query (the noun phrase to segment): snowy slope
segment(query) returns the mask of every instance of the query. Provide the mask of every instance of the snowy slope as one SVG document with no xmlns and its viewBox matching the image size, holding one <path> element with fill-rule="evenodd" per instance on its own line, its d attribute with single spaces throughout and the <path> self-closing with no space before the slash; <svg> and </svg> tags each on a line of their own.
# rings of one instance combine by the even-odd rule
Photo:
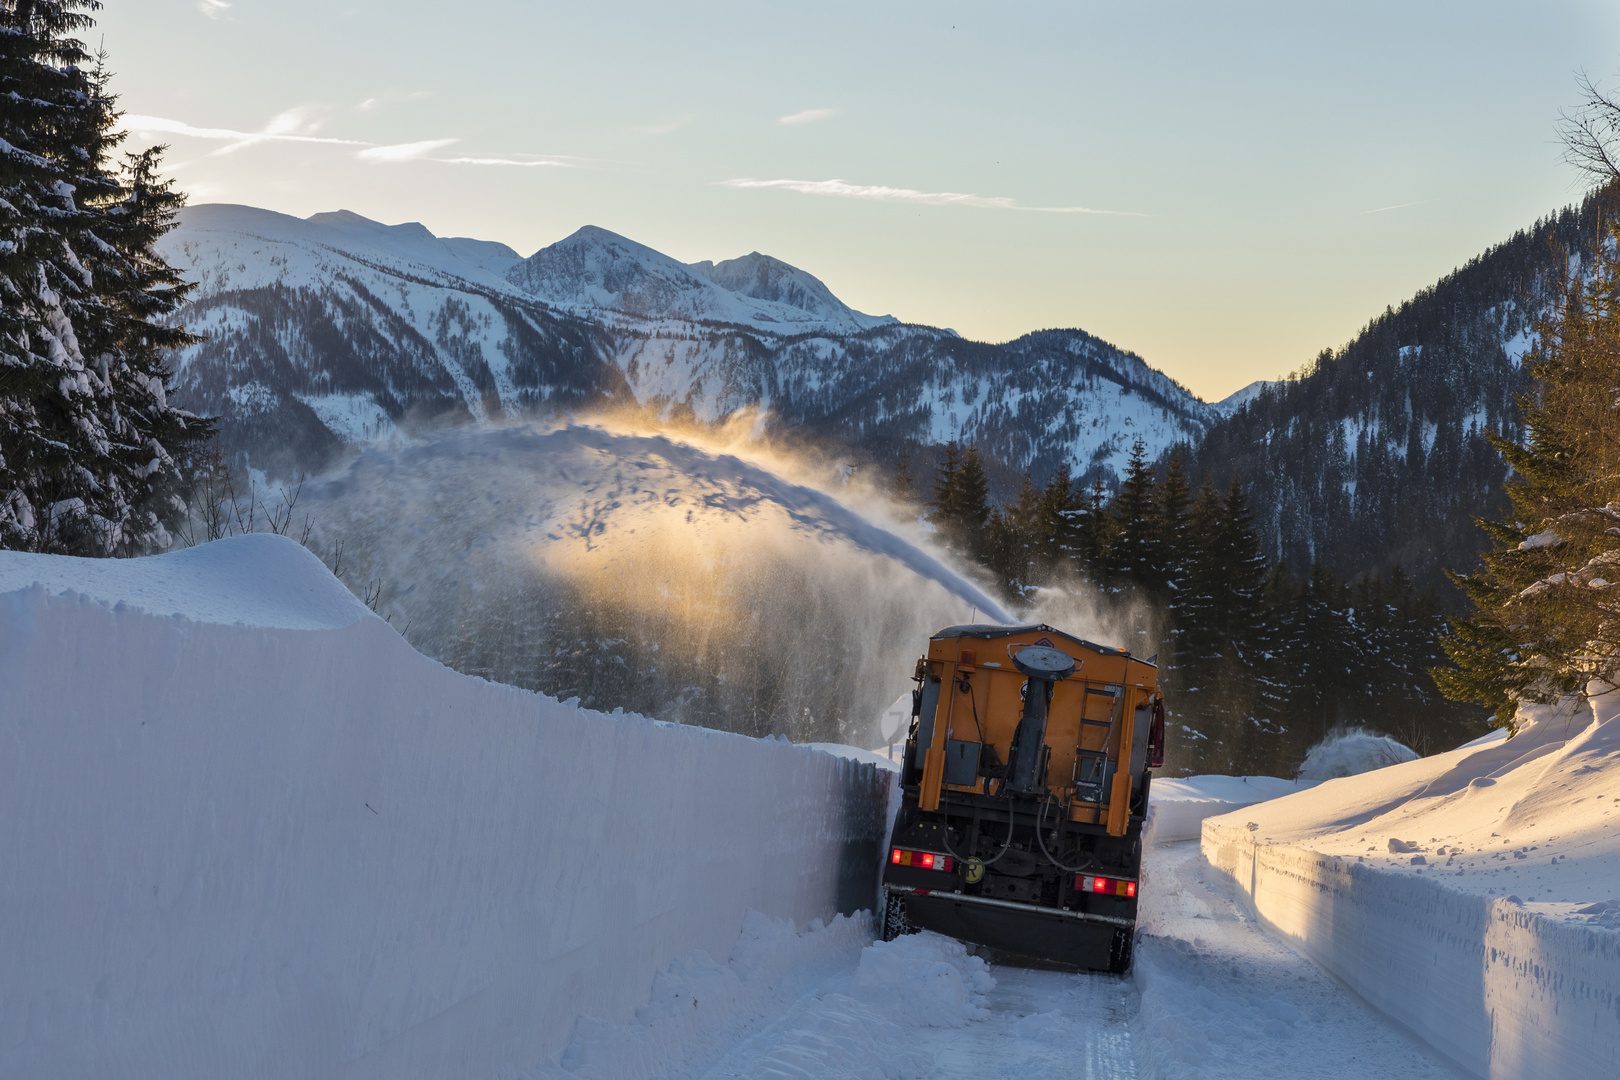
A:
<svg viewBox="0 0 1620 1080">
<path fill-rule="evenodd" d="M 1620 757 L 1620 707 L 1600 696 L 1595 710 L 1524 709 L 1519 733 L 1506 740 L 1499 733 L 1454 751 L 1324 783 L 1306 792 L 1205 822 L 1202 844 L 1207 858 L 1249 894 L 1260 917 L 1372 1001 L 1477 1075 L 1493 1077 L 1612 1077 L 1620 1067 L 1620 801 L 1613 788 Z"/>
<path fill-rule="evenodd" d="M 509 248 L 468 239 L 439 240 L 417 223 L 389 227 L 343 211 L 302 220 L 250 206 L 206 205 L 184 209 L 179 227 L 161 241 L 160 251 L 199 285 L 182 317 L 190 329 L 208 339 L 176 354 L 179 393 L 200 410 L 222 417 L 230 446 L 255 451 L 256 465 L 284 474 L 321 469 L 346 446 L 387 439 L 408 419 L 489 422 L 512 414 L 600 405 L 623 393 L 622 381 L 602 357 L 602 343 L 591 328 L 559 316 L 518 292 L 498 272 L 516 261 Z"/>
<path fill-rule="evenodd" d="M 1151 781 L 1149 811 L 1143 827 L 1144 845 L 1165 844 L 1199 838 L 1204 820 L 1238 809 L 1291 794 L 1315 785 L 1310 781 L 1290 780 L 1265 776 L 1243 776 L 1202 775 L 1177 778 L 1155 776 Z"/>
<path fill-rule="evenodd" d="M 606 312 L 655 323 L 663 321 L 736 324 L 771 333 L 855 332 L 895 322 L 892 316 L 874 317 L 857 312 L 838 301 L 821 281 L 780 261 L 756 253 L 716 265 L 706 262 L 690 266 L 605 229 L 587 225 L 566 238 L 540 250 L 507 272 L 508 280 L 527 293 L 551 305 L 594 317 Z"/>
<path fill-rule="evenodd" d="M 597 411 L 627 405 L 710 421 L 762 408 L 784 423 L 885 456 L 908 444 L 971 440 L 1011 468 L 1118 471 L 1138 437 L 1152 455 L 1177 442 L 1197 439 L 1217 413 L 1139 358 L 1077 330 L 1041 331 L 1002 345 L 964 341 L 952 332 L 854 313 L 811 274 L 756 252 L 738 259 L 688 265 L 592 226 L 521 261 L 506 245 L 463 238 L 440 239 L 415 222 L 389 227 L 344 210 L 301 219 L 247 207 L 206 205 L 187 208 L 160 250 L 200 285 L 181 317 L 209 340 L 178 353 L 180 393 L 189 406 L 224 418 L 225 440 L 274 474 L 321 470 L 352 446 L 387 440 L 403 428 Z"/>
<path fill-rule="evenodd" d="M 0 861 L 7 869 L 0 886 L 0 1076 L 42 1078 L 388 1077 L 519 1076 L 554 1067 L 584 1018 L 624 1025 L 647 1003 L 655 975 L 683 956 L 730 956 L 751 917 L 785 938 L 870 903 L 886 817 L 889 773 L 786 744 L 591 712 L 452 672 L 419 655 L 340 587 L 314 557 L 287 539 L 257 534 L 142 560 L 99 563 L 0 551 Z M 837 919 L 832 941 L 845 941 L 855 925 Z"/>
<path fill-rule="evenodd" d="M 1223 418 L 1231 415 L 1269 389 L 1281 385 L 1280 381 L 1256 380 L 1225 398 L 1212 404 L 1212 408 Z"/>
</svg>

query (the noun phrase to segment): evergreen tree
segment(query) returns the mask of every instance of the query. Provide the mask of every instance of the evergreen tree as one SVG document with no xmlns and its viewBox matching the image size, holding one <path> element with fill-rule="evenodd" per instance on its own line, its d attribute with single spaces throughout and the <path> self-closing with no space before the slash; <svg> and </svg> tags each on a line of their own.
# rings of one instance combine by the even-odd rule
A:
<svg viewBox="0 0 1620 1080">
<path fill-rule="evenodd" d="M 960 470 L 961 450 L 959 443 L 953 439 L 946 444 L 941 460 L 936 468 L 929 505 L 931 512 L 930 519 L 943 534 L 948 524 L 958 517 L 959 511 L 957 489 L 957 478 Z"/>
<path fill-rule="evenodd" d="M 1472 605 L 1469 618 L 1455 620 L 1443 644 L 1454 666 L 1434 670 L 1435 681 L 1449 698 L 1485 705 L 1499 724 L 1510 724 L 1520 702 L 1549 702 L 1569 694 L 1583 696 L 1594 682 L 1611 687 L 1620 681 L 1620 463 L 1620 414 L 1614 407 L 1620 381 L 1620 230 L 1611 219 L 1599 242 L 1564 277 L 1553 314 L 1537 323 L 1538 342 L 1527 361 L 1539 392 L 1521 400 L 1526 433 L 1522 443 L 1499 437 L 1492 440 L 1513 470 L 1505 488 L 1513 510 L 1510 520 L 1481 523 L 1496 545 L 1476 574 L 1452 574 Z"/>
<path fill-rule="evenodd" d="M 971 445 L 963 448 L 954 440 L 947 445 L 944 457 L 935 477 L 932 519 L 944 540 L 971 559 L 981 563 L 990 561 L 992 542 L 990 535 L 991 509 L 988 500 L 988 481 L 978 449 Z"/>
<path fill-rule="evenodd" d="M 1209 683 L 1221 658 L 1221 613 L 1218 605 L 1225 572 L 1216 543 L 1191 543 L 1183 576 L 1169 602 L 1171 658 L 1167 672 L 1181 714 L 1194 721 L 1201 730 L 1214 719 Z M 1211 483 L 1206 479 L 1188 514 L 1188 533 L 1194 537 L 1213 538 L 1221 524 L 1222 505 Z"/>
<path fill-rule="evenodd" d="M 1114 540 L 1114 522 L 1108 510 L 1107 493 L 1100 476 L 1095 478 L 1091 490 L 1079 498 L 1077 507 L 1069 512 L 1073 525 L 1069 534 L 1072 538 L 1071 545 L 1064 553 L 1079 572 L 1094 583 L 1100 584 L 1106 580 L 1108 556 Z"/>
<path fill-rule="evenodd" d="M 1045 578 L 1042 569 L 1047 539 L 1042 510 L 1043 490 L 1035 485 L 1030 471 L 1026 468 L 1017 497 L 1011 505 L 991 512 L 987 530 L 987 543 L 990 567 L 1015 595 L 1023 595 Z"/>
<path fill-rule="evenodd" d="M 1111 507 L 1115 536 L 1106 560 L 1109 583 L 1115 587 L 1135 587 L 1157 596 L 1164 587 L 1162 524 L 1155 501 L 1155 476 L 1146 456 L 1145 444 L 1138 438 L 1127 464 L 1127 471 Z"/>
<path fill-rule="evenodd" d="M 89 4 L 75 0 L 24 1 L 0 9 L 0 135 L 6 150 L 0 157 L 0 547 L 99 555 L 168 544 L 168 529 L 182 517 L 183 457 L 209 435 L 211 425 L 169 405 L 164 351 L 191 339 L 162 322 L 184 300 L 185 288 L 151 247 L 170 226 L 180 197 L 157 177 L 158 152 L 130 156 L 121 176 L 109 159 L 118 141 L 116 112 L 101 68 L 87 69 L 89 58 L 74 34 L 90 27 Z"/>
<path fill-rule="evenodd" d="M 1256 714 L 1259 720 L 1282 725 L 1288 719 L 1290 691 L 1297 677 L 1288 657 L 1288 643 L 1294 634 L 1299 590 L 1286 563 L 1279 562 L 1271 567 L 1263 588 L 1262 615 L 1252 650 L 1251 666 L 1257 673 L 1257 691 Z"/>
<path fill-rule="evenodd" d="M 1050 581 L 1059 567 L 1063 566 L 1068 556 L 1076 547 L 1081 499 L 1076 489 L 1069 465 L 1065 462 L 1050 477 L 1042 492 L 1039 511 L 1042 542 L 1039 571 L 1041 582 Z"/>
<path fill-rule="evenodd" d="M 1251 769 L 1277 760 L 1273 726 L 1260 725 L 1262 681 L 1270 669 L 1263 659 L 1263 598 L 1266 569 L 1241 485 L 1236 478 L 1224 499 L 1207 478 L 1187 515 L 1185 572 L 1170 601 L 1173 620 L 1174 655 L 1169 676 L 1184 717 L 1232 756 L 1233 767 Z"/>
<path fill-rule="evenodd" d="M 891 486 L 891 493 L 894 499 L 903 504 L 909 505 L 915 502 L 917 493 L 915 479 L 910 470 L 910 454 L 900 453 Z"/>
<path fill-rule="evenodd" d="M 988 480 L 977 446 L 970 444 L 962 450 L 961 463 L 956 480 L 957 496 L 956 501 L 958 527 L 965 536 L 964 547 L 982 559 L 987 549 L 983 536 L 989 515 Z"/>
<path fill-rule="evenodd" d="M 1232 645 L 1246 665 L 1253 666 L 1249 653 L 1258 641 L 1262 622 L 1268 567 L 1240 476 L 1234 475 L 1222 502 L 1218 523 L 1211 535 L 1218 575 L 1215 602 L 1219 631 Z"/>
<path fill-rule="evenodd" d="M 1351 639 L 1349 591 L 1319 562 L 1314 564 L 1304 587 L 1297 592 L 1288 638 L 1283 643 L 1285 670 L 1293 682 L 1288 711 L 1296 738 L 1291 740 L 1296 756 L 1302 759 L 1305 750 L 1325 736 L 1335 724 L 1360 717 L 1346 714 L 1346 694 L 1352 689 L 1350 679 L 1352 660 L 1347 646 Z"/>
<path fill-rule="evenodd" d="M 1189 512 L 1192 499 L 1181 451 L 1178 447 L 1172 451 L 1155 495 L 1159 520 L 1160 574 L 1165 584 L 1172 592 L 1181 587 L 1186 575 L 1190 558 Z"/>
</svg>

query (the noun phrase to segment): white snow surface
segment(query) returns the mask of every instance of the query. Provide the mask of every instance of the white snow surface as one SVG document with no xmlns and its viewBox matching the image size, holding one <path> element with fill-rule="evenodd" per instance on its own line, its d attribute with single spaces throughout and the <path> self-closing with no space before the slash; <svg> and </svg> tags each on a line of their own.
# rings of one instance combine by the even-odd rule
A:
<svg viewBox="0 0 1620 1080">
<path fill-rule="evenodd" d="M 1390 1023 L 1287 944 L 1271 938 L 1246 913 L 1231 883 L 1201 860 L 1196 843 L 1154 845 L 1146 853 L 1137 961 L 1132 978 L 985 964 L 957 942 L 927 932 L 869 946 L 845 921 L 799 933 L 751 915 L 728 962 L 694 954 L 671 965 L 632 1024 L 583 1026 L 557 1070 L 534 1074 L 538 1080 L 608 1077 L 618 1080 L 737 1080 L 743 1078 L 930 1080 L 1250 1080 L 1266 1077 L 1444 1080 L 1462 1075 L 1436 1053 Z M 1166 801 L 1188 794 L 1242 800 L 1267 791 L 1295 790 L 1293 782 L 1271 778 L 1201 777 L 1167 786 Z"/>
<path fill-rule="evenodd" d="M 0 551 L 0 911 L 0 1076 L 37 1078 L 512 1077 L 550 1070 L 588 1023 L 629 1024 L 648 1003 L 656 974 L 687 955 L 733 956 L 747 925 L 796 941 L 800 926 L 847 944 L 870 939 L 834 913 L 869 905 L 892 779 L 874 768 L 789 744 L 588 711 L 453 672 L 423 657 L 343 590 L 319 562 L 285 537 L 252 536 L 142 560 L 93 562 Z"/>
<path fill-rule="evenodd" d="M 1517 735 L 1487 737 L 1453 751 L 1318 785 L 1304 792 L 1204 822 L 1204 855 L 1245 893 L 1261 921 L 1475 1075 L 1494 1078 L 1611 1077 L 1620 1074 L 1620 826 L 1620 706 L 1612 692 L 1595 694 L 1588 706 L 1521 709 Z"/>
<path fill-rule="evenodd" d="M 170 262 L 191 272 L 206 295 L 227 288 L 325 286 L 337 273 L 362 274 L 369 269 L 444 285 L 463 281 L 503 292 L 515 292 L 503 274 L 520 260 L 516 252 L 502 245 L 462 238 L 440 239 L 418 222 L 388 226 L 349 211 L 325 212 L 303 219 L 260 208 L 234 204 L 199 204 L 182 210 L 179 227 L 159 242 L 159 250 Z"/>
<path fill-rule="evenodd" d="M 1199 838 L 1205 818 L 1228 813 L 1236 809 L 1296 792 L 1312 785 L 1309 781 L 1290 780 L 1265 776 L 1246 776 L 1202 775 L 1181 778 L 1153 777 L 1149 791 L 1149 813 L 1143 829 L 1145 845 L 1162 844 Z"/>
<path fill-rule="evenodd" d="M 1217 402 L 1212 403 L 1212 408 L 1222 417 L 1230 416 L 1271 387 L 1279 385 L 1279 380 L 1256 380 Z"/>
<path fill-rule="evenodd" d="M 1416 752 L 1393 738 L 1357 728 L 1331 734 L 1309 751 L 1298 772 L 1299 780 L 1316 782 L 1356 775 L 1417 758 Z"/>
<path fill-rule="evenodd" d="M 1463 1074 L 1440 1055 L 1394 1025 L 1290 946 L 1266 933 L 1252 917 L 1229 878 L 1205 864 L 1195 842 L 1155 846 L 1145 857 L 1133 982 L 1139 994 L 1131 1026 L 1133 1056 L 1142 1080 L 1458 1080 Z"/>
<path fill-rule="evenodd" d="M 298 544 L 271 534 L 250 534 L 141 559 L 94 559 L 0 551 L 0 595 L 14 594 L 34 588 L 53 596 L 69 595 L 78 601 L 110 606 L 114 612 L 135 611 L 221 625 L 293 630 L 336 630 L 370 616 L 367 607 L 329 573 L 317 557 Z"/>
<path fill-rule="evenodd" d="M 566 238 L 540 250 L 507 272 L 509 281 L 532 296 L 554 306 L 590 315 L 605 311 L 647 321 L 672 320 L 734 324 L 777 333 L 831 332 L 852 333 L 898 322 L 891 316 L 870 316 L 853 310 L 836 298 L 820 280 L 803 271 L 759 253 L 719 263 L 684 264 L 649 247 L 597 226 L 585 226 Z"/>
<path fill-rule="evenodd" d="M 901 763 L 888 757 L 883 753 L 844 744 L 814 742 L 801 745 L 843 758 L 872 765 L 890 772 L 900 772 Z"/>
</svg>

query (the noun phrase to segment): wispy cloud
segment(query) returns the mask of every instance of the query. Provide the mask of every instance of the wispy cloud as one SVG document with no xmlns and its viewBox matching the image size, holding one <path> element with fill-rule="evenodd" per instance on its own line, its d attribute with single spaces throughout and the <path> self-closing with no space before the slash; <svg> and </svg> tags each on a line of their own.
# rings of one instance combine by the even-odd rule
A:
<svg viewBox="0 0 1620 1080">
<path fill-rule="evenodd" d="M 963 193 L 931 192 L 877 185 L 854 185 L 839 179 L 816 181 L 785 179 L 762 180 L 751 178 L 740 178 L 715 182 L 721 186 L 746 189 L 782 189 L 803 194 L 877 201 L 933 205 L 957 205 L 1051 213 L 1063 213 L 1142 217 L 1147 215 L 1133 212 L 1097 209 L 1085 207 L 1055 207 L 1023 206 L 1012 198 Z"/>
<path fill-rule="evenodd" d="M 799 125 L 827 119 L 837 114 L 838 110 L 829 108 L 813 108 L 778 118 L 778 123 L 782 125 Z"/>
<path fill-rule="evenodd" d="M 1400 204 L 1396 204 L 1369 210 L 1361 211 L 1361 215 L 1375 214 L 1423 204 L 1426 200 L 1422 200 Z"/>
<path fill-rule="evenodd" d="M 225 0 L 198 0 L 197 7 L 200 12 L 210 19 L 218 19 L 225 11 L 231 7 L 230 3 Z"/>
<path fill-rule="evenodd" d="M 525 156 L 521 158 L 515 157 L 487 156 L 462 156 L 464 157 L 436 158 L 430 160 L 450 164 L 463 164 L 496 166 L 578 168 L 584 159 L 553 156 Z"/>
<path fill-rule="evenodd" d="M 423 158 L 434 152 L 459 141 L 455 138 L 444 138 L 418 141 L 403 144 L 372 146 L 358 152 L 357 156 L 363 160 L 385 162 L 399 162 Z"/>
<path fill-rule="evenodd" d="M 380 163 L 423 161 L 443 164 L 532 168 L 580 168 L 592 160 L 561 155 L 539 155 L 529 154 L 434 156 L 437 152 L 462 140 L 455 138 L 430 139 L 400 144 L 377 144 L 364 140 L 325 137 L 312 134 L 322 123 L 311 108 L 301 107 L 278 114 L 259 132 L 248 132 L 225 128 L 203 128 L 173 119 L 128 113 L 121 119 L 124 130 L 139 135 L 175 135 L 227 143 L 212 154 L 229 153 L 258 143 L 273 142 L 313 143 L 360 148 L 355 155 L 362 160 Z"/>
<path fill-rule="evenodd" d="M 364 146 L 369 144 L 361 140 L 322 137 L 306 133 L 319 125 L 306 126 L 303 132 L 298 130 L 299 118 L 295 109 L 275 117 L 261 132 L 245 132 L 233 129 L 197 127 L 178 120 L 139 114 L 127 114 L 121 119 L 124 130 L 139 134 L 171 134 L 203 139 L 249 145 L 260 142 L 275 141 Z"/>
</svg>

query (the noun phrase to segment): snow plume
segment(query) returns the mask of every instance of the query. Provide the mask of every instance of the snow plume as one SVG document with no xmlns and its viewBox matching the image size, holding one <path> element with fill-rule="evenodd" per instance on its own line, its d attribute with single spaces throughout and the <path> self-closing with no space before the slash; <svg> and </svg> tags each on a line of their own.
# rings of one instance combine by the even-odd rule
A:
<svg viewBox="0 0 1620 1080">
<path fill-rule="evenodd" d="M 1415 751 L 1390 737 L 1376 734 L 1364 728 L 1333 731 L 1309 751 L 1298 773 L 1300 780 L 1320 781 L 1356 775 L 1414 759 L 1419 756 Z"/>
<path fill-rule="evenodd" d="M 1104 592 L 1077 574 L 1070 573 L 1053 586 L 1032 589 L 1029 606 L 1020 621 L 1044 623 L 1098 644 L 1124 649 L 1139 657 L 1154 658 L 1167 627 L 1166 612 L 1158 605 L 1133 595 L 1122 597 Z"/>
<path fill-rule="evenodd" d="M 760 446 L 742 457 L 742 430 L 687 437 L 570 423 L 554 428 L 457 429 L 360 455 L 343 472 L 309 488 L 321 551 L 341 544 L 349 581 L 382 582 L 381 607 L 418 647 L 463 671 L 608 708 L 621 706 L 666 719 L 809 740 L 875 744 L 875 717 L 907 686 L 914 659 L 939 627 L 968 620 L 1012 621 L 993 597 L 930 550 L 921 531 L 889 518 L 857 482 L 843 484 Z"/>
</svg>

